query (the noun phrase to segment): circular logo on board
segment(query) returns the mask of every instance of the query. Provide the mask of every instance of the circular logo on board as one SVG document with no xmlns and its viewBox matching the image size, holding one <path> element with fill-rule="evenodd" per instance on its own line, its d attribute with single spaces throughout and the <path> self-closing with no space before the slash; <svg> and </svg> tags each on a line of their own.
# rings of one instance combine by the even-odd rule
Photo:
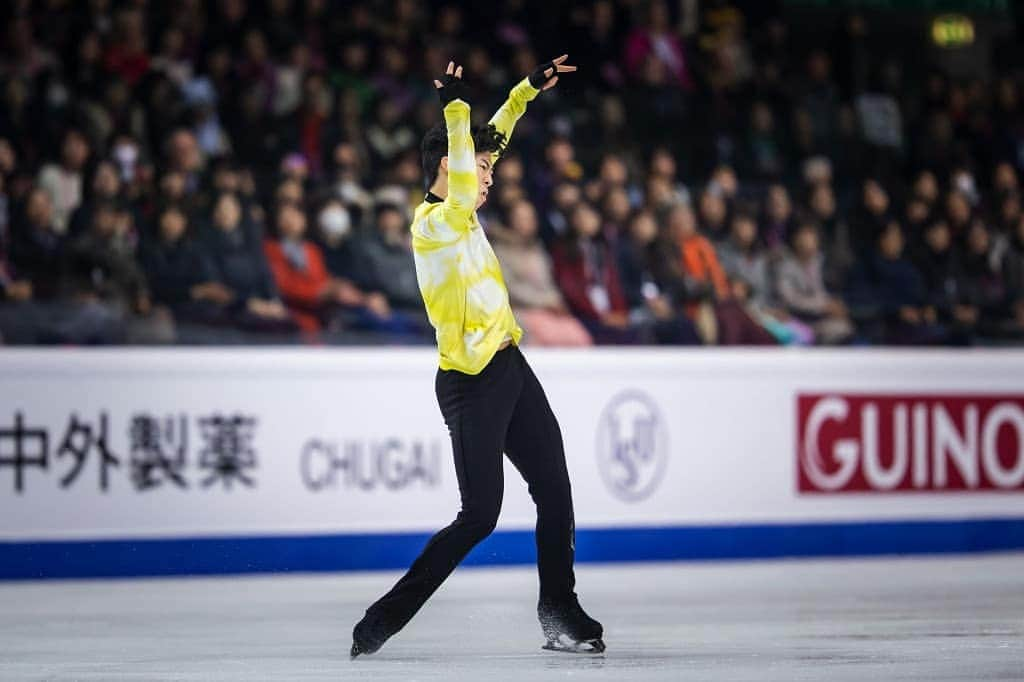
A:
<svg viewBox="0 0 1024 682">
<path fill-rule="evenodd" d="M 597 453 L 599 470 L 604 481 L 613 494 L 625 501 L 636 502 L 649 497 L 661 482 L 668 462 L 668 438 L 667 427 L 656 404 L 648 395 L 636 390 L 629 390 L 617 394 L 602 412 L 597 433 Z"/>
</svg>

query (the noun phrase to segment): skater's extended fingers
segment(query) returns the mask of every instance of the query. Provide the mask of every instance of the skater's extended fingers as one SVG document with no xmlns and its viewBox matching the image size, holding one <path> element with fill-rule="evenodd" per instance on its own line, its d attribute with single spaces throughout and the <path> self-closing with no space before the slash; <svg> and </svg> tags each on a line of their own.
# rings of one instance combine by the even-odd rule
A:
<svg viewBox="0 0 1024 682">
<path fill-rule="evenodd" d="M 435 79 L 433 82 L 435 86 L 435 88 L 440 89 L 444 86 L 443 85 L 440 81 Z"/>
<path fill-rule="evenodd" d="M 454 75 L 457 78 L 461 79 L 462 77 L 463 69 L 461 65 L 456 68 Z"/>
<path fill-rule="evenodd" d="M 446 71 L 445 70 L 446 75 L 451 75 L 454 73 L 455 65 L 453 61 L 450 61 L 447 66 Z"/>
<path fill-rule="evenodd" d="M 556 75 L 554 78 L 546 83 L 542 89 L 542 90 L 546 90 L 551 88 L 555 86 L 556 85 L 558 81 L 558 77 Z"/>
<path fill-rule="evenodd" d="M 564 54 L 552 60 L 553 64 L 558 65 L 562 64 L 563 62 L 567 60 L 568 56 L 568 54 Z"/>
<path fill-rule="evenodd" d="M 576 66 L 568 65 L 561 65 L 561 64 L 557 66 L 557 71 L 561 73 L 568 72 L 574 72 L 578 69 Z"/>
</svg>

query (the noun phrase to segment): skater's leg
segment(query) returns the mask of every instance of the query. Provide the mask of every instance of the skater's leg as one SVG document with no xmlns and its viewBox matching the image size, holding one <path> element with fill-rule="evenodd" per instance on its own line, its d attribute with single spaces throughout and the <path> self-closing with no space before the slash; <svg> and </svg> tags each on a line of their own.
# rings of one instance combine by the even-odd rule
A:
<svg viewBox="0 0 1024 682">
<path fill-rule="evenodd" d="M 598 653 L 604 650 L 602 625 L 587 615 L 580 606 L 574 591 L 574 518 L 571 491 L 560 428 L 539 382 L 524 358 L 519 355 L 523 373 L 523 390 L 513 413 L 506 439 L 506 452 L 526 480 L 538 514 L 536 534 L 540 588 L 538 615 L 549 648 Z"/>
<path fill-rule="evenodd" d="M 366 635 L 380 642 L 399 630 L 409 621 L 472 548 L 493 530 L 500 510 L 503 489 L 501 452 L 504 438 L 521 385 L 519 375 L 511 365 L 508 351 L 500 352 L 481 374 L 474 376 L 453 372 L 439 372 L 437 382 L 438 401 L 452 440 L 455 468 L 461 496 L 461 511 L 450 525 L 433 536 L 407 572 L 392 589 L 368 609 L 366 620 L 377 624 Z"/>
<path fill-rule="evenodd" d="M 516 361 L 522 366 L 523 388 L 511 418 L 505 441 L 505 451 L 526 482 L 537 509 L 536 539 L 541 598 L 563 599 L 573 592 L 575 584 L 573 568 L 574 556 L 574 518 L 571 491 L 560 428 L 541 385 L 518 348 Z"/>
</svg>

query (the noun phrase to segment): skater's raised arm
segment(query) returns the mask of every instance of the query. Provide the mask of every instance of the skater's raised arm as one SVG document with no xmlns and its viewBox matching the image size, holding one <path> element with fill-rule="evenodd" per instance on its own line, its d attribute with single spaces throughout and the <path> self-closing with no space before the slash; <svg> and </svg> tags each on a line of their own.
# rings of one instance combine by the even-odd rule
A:
<svg viewBox="0 0 1024 682">
<path fill-rule="evenodd" d="M 516 123 L 526 110 L 527 104 L 535 98 L 539 92 L 552 88 L 559 81 L 559 74 L 577 71 L 577 67 L 565 64 L 569 55 L 561 55 L 560 57 L 540 65 L 535 71 L 514 86 L 505 102 L 489 121 L 498 131 L 504 135 L 506 144 L 510 139 Z M 500 153 L 495 151 L 492 155 L 492 163 L 496 161 Z"/>
<path fill-rule="evenodd" d="M 467 101 L 461 66 L 456 68 L 453 62 L 449 62 L 443 82 L 435 79 L 434 83 L 441 101 L 448 135 L 448 153 L 441 163 L 441 171 L 447 173 L 447 195 L 443 201 L 448 212 L 470 216 L 475 209 L 478 195 L 478 185 L 474 144 L 471 132 L 470 107 Z"/>
</svg>

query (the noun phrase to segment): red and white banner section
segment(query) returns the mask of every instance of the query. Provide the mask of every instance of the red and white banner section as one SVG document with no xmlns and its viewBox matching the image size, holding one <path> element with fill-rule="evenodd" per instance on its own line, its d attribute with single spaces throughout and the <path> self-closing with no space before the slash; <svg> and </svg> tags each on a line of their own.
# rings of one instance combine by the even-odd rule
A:
<svg viewBox="0 0 1024 682">
<path fill-rule="evenodd" d="M 0 351 L 0 579 L 405 568 L 432 534 L 455 518 L 460 502 L 450 443 L 433 394 L 437 355 L 430 349 L 232 349 L 53 349 Z M 523 351 L 542 383 L 561 427 L 572 485 L 578 561 L 725 559 L 1024 549 L 1024 351 L 844 351 L 597 349 L 586 351 Z M 517 470 L 506 462 L 504 501 L 497 531 L 468 557 L 469 564 L 532 563 L 536 509 Z"/>
<path fill-rule="evenodd" d="M 1024 489 L 1024 394 L 1008 395 L 840 394 L 801 394 L 798 398 L 798 487 L 801 493 L 870 493 L 1003 491 L 1021 493 Z"/>
</svg>

